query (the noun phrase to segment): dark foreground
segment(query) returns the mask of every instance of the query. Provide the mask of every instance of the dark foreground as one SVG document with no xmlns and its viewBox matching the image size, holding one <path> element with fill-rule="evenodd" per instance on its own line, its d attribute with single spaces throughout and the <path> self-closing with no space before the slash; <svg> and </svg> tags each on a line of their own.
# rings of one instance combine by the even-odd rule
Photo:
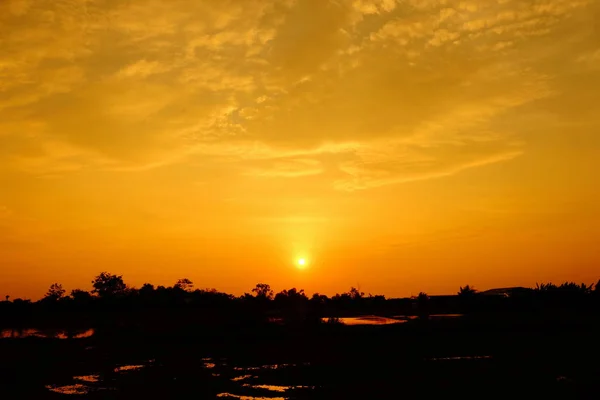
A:
<svg viewBox="0 0 600 400">
<path fill-rule="evenodd" d="M 144 330 L 100 330 L 91 338 L 62 340 L 33 338 L 0 340 L 0 399 L 213 399 L 217 398 L 258 399 L 363 399 L 414 398 L 477 398 L 600 399 L 600 333 L 597 316 L 588 315 L 541 318 L 534 315 L 480 317 L 469 317 L 453 320 L 427 321 L 416 320 L 397 325 L 375 326 L 343 326 L 332 324 L 285 326 L 272 324 L 213 332 L 205 327 L 189 328 L 184 331 L 157 334 Z"/>
</svg>

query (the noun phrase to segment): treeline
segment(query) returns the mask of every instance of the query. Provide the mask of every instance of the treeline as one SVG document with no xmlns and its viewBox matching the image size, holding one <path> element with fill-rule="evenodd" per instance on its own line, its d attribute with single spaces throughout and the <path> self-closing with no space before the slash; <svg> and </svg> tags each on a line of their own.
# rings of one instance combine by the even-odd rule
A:
<svg viewBox="0 0 600 400">
<path fill-rule="evenodd" d="M 127 285 L 121 276 L 103 272 L 93 279 L 91 292 L 76 289 L 67 294 L 60 283 L 52 283 L 43 299 L 35 302 L 21 299 L 11 300 L 8 295 L 0 304 L 0 326 L 53 325 L 75 324 L 80 325 L 97 325 L 108 321 L 142 325 L 159 321 L 170 324 L 181 324 L 201 321 L 209 324 L 228 323 L 232 321 L 248 324 L 281 322 L 292 323 L 312 322 L 319 323 L 324 318 L 373 314 L 382 316 L 415 315 L 425 318 L 432 314 L 455 313 L 536 312 L 564 309 L 576 311 L 598 310 L 600 303 L 600 281 L 594 285 L 578 284 L 567 282 L 560 285 L 542 284 L 532 288 L 519 288 L 508 293 L 481 293 L 468 285 L 460 288 L 455 296 L 429 296 L 423 292 L 413 298 L 399 299 L 387 299 L 382 295 L 368 295 L 353 287 L 347 292 L 330 297 L 316 292 L 310 296 L 301 289 L 292 288 L 275 293 L 268 284 L 259 283 L 250 292 L 238 297 L 211 289 L 196 289 L 193 282 L 184 278 L 169 287 L 146 284 L 139 288 L 134 288 Z"/>
<path fill-rule="evenodd" d="M 268 284 L 259 283 L 250 292 L 237 297 L 214 289 L 196 289 L 193 282 L 186 278 L 180 279 L 172 286 L 157 286 L 147 283 L 138 288 L 128 286 L 120 275 L 103 272 L 94 278 L 91 291 L 76 289 L 68 293 L 60 283 L 52 283 L 43 298 L 35 302 L 22 299 L 11 300 L 8 295 L 0 304 L 0 326 L 39 326 L 76 324 L 93 326 L 111 321 L 145 324 L 158 320 L 169 326 L 191 323 L 223 324 L 235 321 L 248 325 L 260 323 L 320 321 L 321 316 L 330 313 L 337 315 L 347 315 L 382 310 L 386 303 L 385 295 L 366 295 L 355 288 L 332 297 L 316 293 L 310 297 L 301 289 L 292 288 L 275 293 Z"/>
</svg>

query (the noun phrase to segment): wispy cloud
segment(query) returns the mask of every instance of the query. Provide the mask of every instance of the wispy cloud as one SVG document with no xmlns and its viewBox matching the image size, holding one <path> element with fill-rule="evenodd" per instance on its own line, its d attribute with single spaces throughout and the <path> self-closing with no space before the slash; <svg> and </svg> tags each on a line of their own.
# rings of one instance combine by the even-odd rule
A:
<svg viewBox="0 0 600 400">
<path fill-rule="evenodd" d="M 392 0 L 202 2 L 145 0 L 136 2 L 62 1 L 10 1 L 0 3 L 0 93 L 1 139 L 13 147 L 4 166 L 34 173 L 63 174 L 80 170 L 145 171 L 208 156 L 223 162 L 238 164 L 247 178 L 314 176 L 333 168 L 347 174 L 347 179 L 331 180 L 332 187 L 348 190 L 444 176 L 491 163 L 509 160 L 525 152 L 520 131 L 496 128 L 496 123 L 510 112 L 556 94 L 553 75 L 543 66 L 547 55 L 530 50 L 531 43 L 558 35 L 568 22 L 586 16 L 592 0 L 499 1 L 495 2 L 418 0 L 401 2 Z M 594 63 L 597 57 L 589 49 L 579 57 L 580 63 Z"/>
<path fill-rule="evenodd" d="M 294 158 L 290 159 L 270 160 L 266 165 L 249 167 L 248 175 L 263 177 L 299 177 L 319 174 L 323 172 L 323 167 L 319 161 L 311 159 L 303 159 Z"/>
</svg>

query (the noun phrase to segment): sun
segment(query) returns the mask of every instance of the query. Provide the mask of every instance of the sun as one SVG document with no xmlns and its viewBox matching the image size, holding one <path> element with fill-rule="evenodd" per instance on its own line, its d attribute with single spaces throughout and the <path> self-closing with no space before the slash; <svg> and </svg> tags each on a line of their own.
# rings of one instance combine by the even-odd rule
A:
<svg viewBox="0 0 600 400">
<path fill-rule="evenodd" d="M 306 259 L 302 258 L 301 258 L 297 260 L 297 264 L 298 268 L 302 269 L 306 267 L 307 262 Z"/>
</svg>

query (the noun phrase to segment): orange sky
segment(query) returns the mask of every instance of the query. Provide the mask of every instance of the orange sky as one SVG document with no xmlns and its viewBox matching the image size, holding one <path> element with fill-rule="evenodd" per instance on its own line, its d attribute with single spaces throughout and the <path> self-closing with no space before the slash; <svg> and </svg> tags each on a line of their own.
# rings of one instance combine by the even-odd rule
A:
<svg viewBox="0 0 600 400">
<path fill-rule="evenodd" d="M 294 287 L 331 294 L 359 285 L 364 292 L 403 297 L 423 291 L 433 294 L 456 292 L 460 285 L 469 284 L 481 289 L 567 280 L 590 283 L 600 278 L 600 89 L 600 2 L 593 0 L 195 0 L 2 0 L 0 6 L 0 295 L 40 298 L 52 282 L 60 282 L 68 289 L 89 289 L 91 279 L 102 270 L 123 275 L 127 283 L 138 287 L 145 282 L 168 285 L 185 276 L 198 286 L 239 294 L 264 281 L 277 290 Z M 303 271 L 294 264 L 301 256 L 309 262 Z"/>
</svg>

